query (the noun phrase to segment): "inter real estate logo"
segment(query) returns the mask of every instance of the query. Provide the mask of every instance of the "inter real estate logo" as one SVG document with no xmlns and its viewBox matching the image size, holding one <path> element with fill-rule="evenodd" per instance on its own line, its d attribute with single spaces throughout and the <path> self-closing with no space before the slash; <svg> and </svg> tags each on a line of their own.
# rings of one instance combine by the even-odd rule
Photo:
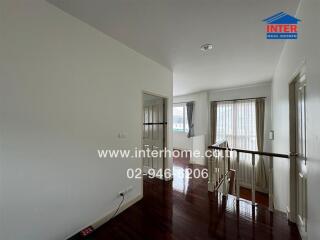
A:
<svg viewBox="0 0 320 240">
<path fill-rule="evenodd" d="M 274 15 L 263 20 L 267 25 L 266 26 L 266 38 L 269 39 L 297 39 L 298 37 L 298 24 L 301 20 L 294 17 L 286 13 L 282 12 L 281 12 Z"/>
</svg>

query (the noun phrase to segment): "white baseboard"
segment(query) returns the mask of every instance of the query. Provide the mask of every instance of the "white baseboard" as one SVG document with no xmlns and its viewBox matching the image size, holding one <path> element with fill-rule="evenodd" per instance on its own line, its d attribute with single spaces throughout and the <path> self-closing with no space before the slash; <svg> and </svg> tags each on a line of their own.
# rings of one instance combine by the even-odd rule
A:
<svg viewBox="0 0 320 240">
<path fill-rule="evenodd" d="M 131 199 L 123 204 L 120 208 L 117 214 L 117 215 L 119 214 L 134 204 L 139 201 L 143 198 L 143 195 L 141 194 Z M 96 221 L 95 223 L 91 224 L 95 229 L 101 226 L 107 222 L 111 219 L 113 215 L 116 210 L 117 209 L 115 209 L 111 211 L 105 216 Z"/>
<path fill-rule="evenodd" d="M 100 218 L 96 221 L 93 223 L 86 226 L 91 226 L 95 229 L 99 228 L 101 226 L 109 221 L 113 216 L 116 210 L 117 209 L 114 209 L 106 213 L 106 215 Z M 139 195 L 129 200 L 124 202 L 122 206 L 119 209 L 117 215 L 124 211 L 125 210 L 130 207 L 134 204 L 139 201 L 143 198 L 143 194 L 139 194 Z M 68 239 L 78 233 L 86 227 L 84 227 L 80 229 L 75 233 L 74 233 L 65 239 Z"/>
</svg>

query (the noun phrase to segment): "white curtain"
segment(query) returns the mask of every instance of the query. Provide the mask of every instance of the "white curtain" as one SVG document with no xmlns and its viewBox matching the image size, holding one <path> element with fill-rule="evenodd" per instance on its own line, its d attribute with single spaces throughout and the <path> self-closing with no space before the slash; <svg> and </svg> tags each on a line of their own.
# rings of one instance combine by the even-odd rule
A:
<svg viewBox="0 0 320 240">
<path fill-rule="evenodd" d="M 256 116 L 256 112 L 255 99 L 243 100 L 229 101 L 217 102 L 217 114 L 216 141 L 227 140 L 230 148 L 238 148 L 252 150 L 257 150 Z M 251 185 L 252 163 L 250 154 L 240 153 L 240 167 L 239 176 L 241 185 L 250 187 Z M 235 169 L 235 156 L 231 156 L 231 167 Z"/>
</svg>

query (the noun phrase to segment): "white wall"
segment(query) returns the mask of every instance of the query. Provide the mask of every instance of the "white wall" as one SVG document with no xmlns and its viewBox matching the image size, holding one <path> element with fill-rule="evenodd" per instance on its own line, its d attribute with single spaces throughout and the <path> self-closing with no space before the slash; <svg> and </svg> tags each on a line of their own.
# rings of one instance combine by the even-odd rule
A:
<svg viewBox="0 0 320 240">
<path fill-rule="evenodd" d="M 172 72 L 121 44 L 84 23 L 65 13 L 43 0 L 1 0 L 0 9 L 0 150 L 0 239 L 13 240 L 50 240 L 63 239 L 103 216 L 119 204 L 118 192 L 132 185 L 133 189 L 127 197 L 126 202 L 142 195 L 142 181 L 126 179 L 126 169 L 142 167 L 142 159 L 98 159 L 97 148 L 128 148 L 141 147 L 142 137 L 142 90 L 159 94 L 169 99 L 169 148 L 172 148 Z M 125 133 L 127 137 L 123 139 L 117 138 L 118 133 Z"/>
<path fill-rule="evenodd" d="M 320 239 L 320 208 L 319 204 L 320 200 L 319 190 L 320 176 L 320 124 L 320 116 L 319 112 L 320 106 L 320 69 L 319 65 L 320 59 L 320 50 L 319 45 L 320 33 L 319 29 L 320 23 L 320 2 L 317 0 L 302 0 L 296 16 L 303 21 L 300 23 L 299 39 L 295 41 L 288 41 L 284 48 L 274 75 L 273 86 L 272 90 L 273 94 L 273 125 L 275 132 L 275 140 L 273 145 L 274 151 L 288 153 L 289 151 L 289 101 L 288 94 L 289 90 L 288 85 L 297 70 L 304 60 L 306 60 L 307 73 L 307 130 L 308 186 L 308 231 L 310 240 Z M 274 167 L 275 201 L 275 207 L 283 211 L 289 204 L 289 163 L 282 161 L 276 159 Z"/>
<path fill-rule="evenodd" d="M 267 82 L 259 84 L 241 87 L 216 90 L 211 90 L 182 96 L 174 97 L 172 102 L 177 103 L 191 101 L 195 101 L 195 111 L 194 115 L 195 129 L 195 135 L 199 135 L 204 134 L 206 137 L 206 147 L 210 142 L 210 124 L 209 120 L 210 110 L 210 102 L 213 101 L 229 100 L 247 98 L 266 97 L 265 130 L 265 145 L 264 147 L 265 151 L 271 151 L 271 142 L 268 138 L 268 134 L 271 129 L 271 82 Z M 178 148 L 185 149 L 192 149 L 192 140 L 187 138 L 186 134 L 177 132 L 173 132 L 173 146 Z"/>
</svg>

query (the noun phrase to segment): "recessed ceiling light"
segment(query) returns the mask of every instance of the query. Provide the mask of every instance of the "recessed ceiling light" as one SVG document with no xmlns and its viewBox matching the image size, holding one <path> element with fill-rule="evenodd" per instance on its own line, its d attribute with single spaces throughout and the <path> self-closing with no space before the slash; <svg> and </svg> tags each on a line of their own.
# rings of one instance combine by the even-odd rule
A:
<svg viewBox="0 0 320 240">
<path fill-rule="evenodd" d="M 203 51 L 213 50 L 211 49 L 213 49 L 213 45 L 208 43 L 204 44 L 199 48 Z"/>
</svg>

